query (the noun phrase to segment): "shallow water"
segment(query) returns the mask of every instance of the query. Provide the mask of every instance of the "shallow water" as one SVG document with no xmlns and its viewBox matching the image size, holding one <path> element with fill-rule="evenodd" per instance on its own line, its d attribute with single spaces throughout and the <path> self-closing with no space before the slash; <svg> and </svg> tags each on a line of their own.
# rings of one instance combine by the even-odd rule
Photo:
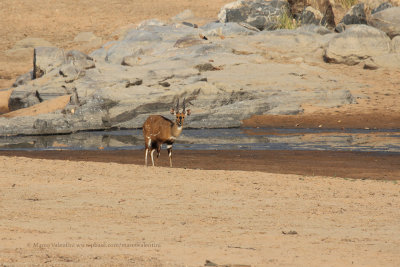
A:
<svg viewBox="0 0 400 267">
<path fill-rule="evenodd" d="M 209 150 L 317 150 L 340 151 L 385 152 L 400 153 L 400 130 L 355 130 L 349 129 L 344 131 L 320 129 L 290 129 L 256 128 L 232 128 L 228 129 L 185 129 L 174 145 L 174 149 Z M 141 129 L 133 130 L 102 131 L 82 132 L 66 135 L 32 136 L 0 137 L 0 149 L 5 150 L 48 150 L 63 149 L 82 150 L 105 149 L 109 150 L 128 149 L 143 149 L 143 138 Z"/>
</svg>

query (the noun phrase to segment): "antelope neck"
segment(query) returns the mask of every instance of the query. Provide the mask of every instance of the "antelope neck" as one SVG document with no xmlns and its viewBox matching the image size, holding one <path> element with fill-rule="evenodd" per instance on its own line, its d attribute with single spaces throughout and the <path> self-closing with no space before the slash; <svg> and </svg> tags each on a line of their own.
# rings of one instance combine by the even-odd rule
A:
<svg viewBox="0 0 400 267">
<path fill-rule="evenodd" d="M 183 128 L 182 126 L 178 126 L 177 123 L 174 123 L 173 127 L 172 125 L 172 129 L 171 133 L 173 137 L 178 137 L 181 133 Z"/>
</svg>

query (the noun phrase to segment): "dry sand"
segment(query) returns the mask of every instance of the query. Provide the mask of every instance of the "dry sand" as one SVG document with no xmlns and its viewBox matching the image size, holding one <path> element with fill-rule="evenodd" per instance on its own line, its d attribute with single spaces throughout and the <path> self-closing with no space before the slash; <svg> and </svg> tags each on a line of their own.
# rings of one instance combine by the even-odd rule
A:
<svg viewBox="0 0 400 267">
<path fill-rule="evenodd" d="M 0 263 L 6 265 L 23 264 L 65 264 L 95 265 L 106 264 L 146 266 L 203 266 L 206 260 L 221 264 L 243 264 L 255 266 L 279 265 L 320 266 L 400 266 L 400 188 L 396 181 L 352 180 L 338 178 L 280 175 L 257 172 L 192 170 L 148 167 L 110 163 L 78 162 L 7 157 L 0 157 L 0 185 L 1 195 L 0 236 L 1 240 Z M 293 230 L 298 234 L 288 234 Z"/>
</svg>

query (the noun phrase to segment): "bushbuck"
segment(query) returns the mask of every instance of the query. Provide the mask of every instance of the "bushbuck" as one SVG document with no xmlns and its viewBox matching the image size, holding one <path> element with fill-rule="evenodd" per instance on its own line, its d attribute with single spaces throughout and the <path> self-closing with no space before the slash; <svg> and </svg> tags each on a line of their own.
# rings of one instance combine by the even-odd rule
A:
<svg viewBox="0 0 400 267">
<path fill-rule="evenodd" d="M 172 121 L 160 115 L 150 115 L 146 120 L 143 125 L 143 132 L 145 143 L 145 166 L 147 166 L 148 151 L 150 151 L 151 158 L 153 167 L 154 165 L 154 161 L 153 154 L 156 149 L 157 151 L 157 158 L 159 157 L 161 149 L 162 143 L 167 145 L 168 154 L 170 162 L 170 167 L 172 167 L 172 146 L 176 138 L 181 134 L 183 127 L 185 116 L 191 114 L 190 109 L 186 111 L 185 106 L 185 99 L 183 100 L 182 111 L 183 112 L 179 112 L 179 98 L 175 109 L 171 108 L 170 112 L 176 116 L 175 122 Z"/>
</svg>

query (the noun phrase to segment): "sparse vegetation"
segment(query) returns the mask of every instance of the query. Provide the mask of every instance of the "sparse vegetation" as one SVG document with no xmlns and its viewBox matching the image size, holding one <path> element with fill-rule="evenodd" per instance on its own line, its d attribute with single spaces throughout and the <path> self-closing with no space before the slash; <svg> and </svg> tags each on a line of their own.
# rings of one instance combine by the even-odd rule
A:
<svg viewBox="0 0 400 267">
<path fill-rule="evenodd" d="M 358 0 L 339 0 L 338 2 L 340 5 L 346 9 L 349 9 L 354 5 L 358 3 Z"/>
<path fill-rule="evenodd" d="M 284 12 L 278 19 L 278 24 L 277 29 L 295 29 L 299 27 L 300 26 L 300 22 L 295 20 L 288 12 Z"/>
</svg>

